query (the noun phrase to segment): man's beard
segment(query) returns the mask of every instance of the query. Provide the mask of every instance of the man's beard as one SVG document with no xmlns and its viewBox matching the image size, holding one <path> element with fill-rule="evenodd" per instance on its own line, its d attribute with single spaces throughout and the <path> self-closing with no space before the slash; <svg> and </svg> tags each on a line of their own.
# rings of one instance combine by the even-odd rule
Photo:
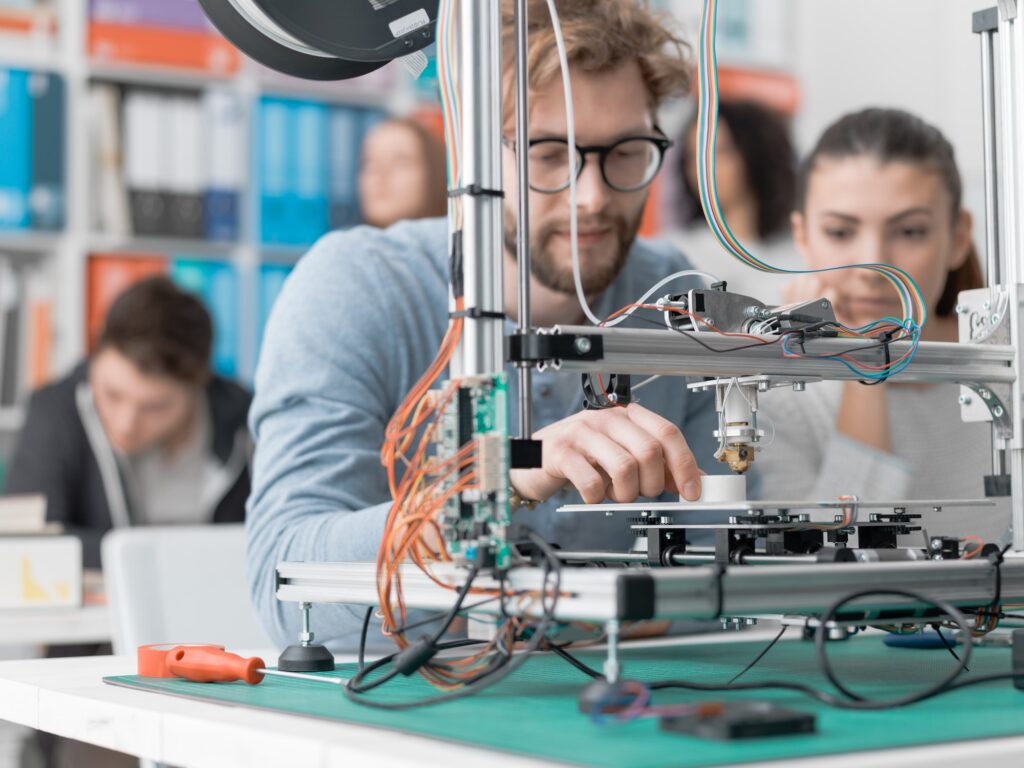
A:
<svg viewBox="0 0 1024 768">
<path fill-rule="evenodd" d="M 581 281 L 585 295 L 595 296 L 607 289 L 622 270 L 640 225 L 642 210 L 632 221 L 620 216 L 612 216 L 592 218 L 579 222 L 579 229 L 609 229 L 616 245 L 610 257 L 600 261 L 593 257 L 588 258 L 586 247 L 580 247 L 580 263 Z M 575 296 L 575 286 L 570 257 L 562 264 L 548 247 L 558 231 L 566 232 L 570 229 L 568 220 L 545 223 L 530 238 L 531 275 L 548 290 Z M 504 219 L 504 244 L 506 251 L 517 258 L 517 236 L 515 216 L 506 208 Z"/>
</svg>

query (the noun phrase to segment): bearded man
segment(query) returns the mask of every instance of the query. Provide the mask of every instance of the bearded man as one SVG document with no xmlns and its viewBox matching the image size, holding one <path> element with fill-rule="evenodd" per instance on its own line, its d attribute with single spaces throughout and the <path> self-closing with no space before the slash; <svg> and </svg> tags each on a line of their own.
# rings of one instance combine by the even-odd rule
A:
<svg viewBox="0 0 1024 768">
<path fill-rule="evenodd" d="M 326 236 L 301 260 L 278 299 L 269 322 L 256 377 L 250 423 L 257 445 L 248 515 L 250 584 L 254 600 L 267 628 L 280 643 L 294 641 L 300 614 L 275 600 L 275 564 L 284 561 L 374 561 L 391 501 L 379 455 L 387 422 L 434 357 L 448 323 L 448 231 L 444 219 L 401 223 L 385 230 L 362 228 Z M 623 0 L 563 0 L 558 4 L 570 64 L 577 142 L 577 204 L 582 284 L 597 315 L 604 317 L 641 296 L 655 281 L 690 266 L 672 247 L 635 240 L 643 209 L 669 143 L 656 125 L 656 110 L 665 98 L 688 91 L 691 68 L 687 48 L 644 4 Z M 539 504 L 514 516 L 566 549 L 627 549 L 630 532 L 621 522 L 594 515 L 555 514 L 555 507 L 571 502 L 632 501 L 671 492 L 692 500 L 699 496 L 701 471 L 690 444 L 709 474 L 725 471 L 712 457 L 716 416 L 711 399 L 687 391 L 682 380 L 665 377 L 643 388 L 643 405 L 583 411 L 579 376 L 536 373 L 531 384 L 538 439 L 543 440 L 543 468 L 512 471 L 512 491 Z M 585 319 L 575 293 L 571 267 L 569 165 L 566 155 L 566 116 L 554 36 L 543 0 L 529 8 L 530 111 L 529 136 L 532 324 L 539 326 L 582 323 Z M 353 646 L 366 609 L 341 605 L 317 605 L 317 634 L 335 648 Z M 505 195 L 504 313 L 516 318 L 516 212 L 513 194 Z M 502 182 L 506 190 L 516 189 L 513 88 L 506 87 Z M 512 2 L 504 3 L 504 72 L 508 87 L 515 68 Z M 517 379 L 510 375 L 510 401 L 515 403 Z"/>
</svg>

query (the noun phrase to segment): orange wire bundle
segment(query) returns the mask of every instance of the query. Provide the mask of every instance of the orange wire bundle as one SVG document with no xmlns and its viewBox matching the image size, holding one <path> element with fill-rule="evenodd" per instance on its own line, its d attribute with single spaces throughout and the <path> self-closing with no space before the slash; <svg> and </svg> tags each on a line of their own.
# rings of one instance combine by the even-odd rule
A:
<svg viewBox="0 0 1024 768">
<path fill-rule="evenodd" d="M 414 562 L 438 585 L 451 589 L 456 587 L 433 576 L 430 571 L 430 563 L 449 560 L 438 519 L 447 501 L 461 493 L 476 488 L 476 444 L 467 444 L 450 457 L 437 457 L 427 452 L 446 409 L 459 389 L 458 381 L 452 381 L 439 390 L 430 390 L 449 364 L 462 334 L 463 318 L 455 317 L 451 322 L 433 362 L 410 391 L 387 425 L 381 455 L 393 501 L 376 560 L 378 593 L 383 632 L 404 649 L 410 645 L 401 629 L 406 621 L 407 612 L 402 592 L 400 565 L 407 560 Z M 433 662 L 420 668 L 420 673 L 437 687 L 449 689 L 478 674 L 501 639 L 510 648 L 516 627 L 509 621 L 480 652 L 464 658 Z M 455 303 L 456 313 L 464 309 L 464 299 L 458 298 Z M 472 589 L 473 593 L 497 594 L 496 590 Z"/>
</svg>

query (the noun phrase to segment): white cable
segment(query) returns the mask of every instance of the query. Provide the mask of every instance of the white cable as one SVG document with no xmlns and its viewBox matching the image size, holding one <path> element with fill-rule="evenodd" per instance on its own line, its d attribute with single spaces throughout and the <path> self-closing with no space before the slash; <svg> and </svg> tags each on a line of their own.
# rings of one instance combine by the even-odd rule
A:
<svg viewBox="0 0 1024 768">
<path fill-rule="evenodd" d="M 631 386 L 631 392 L 634 392 L 646 386 L 656 380 L 661 378 L 661 375 L 653 375 L 644 380 L 637 384 Z"/>
<path fill-rule="evenodd" d="M 595 315 L 589 304 L 582 285 L 578 246 L 577 175 L 575 165 L 576 156 L 575 126 L 572 94 L 567 53 L 554 0 L 546 0 L 555 36 L 562 80 L 566 114 L 567 152 L 569 171 L 570 215 L 570 244 L 575 291 L 581 308 L 589 321 L 595 325 L 600 325 L 604 322 Z M 706 272 L 698 270 L 685 270 L 669 276 L 660 281 L 633 304 L 642 304 L 661 287 L 672 280 L 686 276 L 701 276 L 718 283 L 718 278 Z M 627 319 L 637 308 L 633 309 L 605 324 L 606 328 L 615 326 Z"/>
<path fill-rule="evenodd" d="M 632 303 L 638 305 L 643 304 L 663 286 L 669 282 L 678 278 L 695 276 L 707 278 L 711 283 L 720 282 L 717 277 L 707 272 L 694 269 L 689 269 L 677 272 L 664 278 L 647 291 L 644 295 Z M 622 322 L 632 315 L 640 307 L 632 307 L 630 310 L 610 321 L 604 323 L 605 327 L 612 327 Z M 666 310 L 666 318 L 670 312 Z"/>
<path fill-rule="evenodd" d="M 575 130 L 573 103 L 567 53 L 554 0 L 547 0 L 547 5 L 555 36 L 563 86 L 566 113 L 567 151 L 569 170 L 570 214 L 570 244 L 575 291 L 580 305 L 587 319 L 594 325 L 600 325 L 601 321 L 592 311 L 583 290 L 580 269 L 578 247 L 577 176 L 575 165 L 576 155 Z"/>
</svg>

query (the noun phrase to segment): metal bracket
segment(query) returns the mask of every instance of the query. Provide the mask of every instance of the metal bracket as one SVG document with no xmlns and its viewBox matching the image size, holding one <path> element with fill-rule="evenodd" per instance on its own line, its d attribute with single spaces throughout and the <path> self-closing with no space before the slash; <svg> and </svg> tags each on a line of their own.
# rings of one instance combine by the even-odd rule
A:
<svg viewBox="0 0 1024 768">
<path fill-rule="evenodd" d="M 958 317 L 959 339 L 961 343 L 984 345 L 1008 345 L 1012 342 L 1010 324 L 1010 291 L 1001 287 L 975 289 L 961 292 L 955 310 Z M 966 382 L 961 385 L 959 400 L 961 407 L 961 418 L 965 423 L 992 421 L 1000 437 L 1011 439 L 1013 433 L 1011 408 L 1012 390 L 1011 385 L 1001 384 L 991 385 L 981 382 Z"/>
<path fill-rule="evenodd" d="M 995 7 L 990 8 L 977 11 L 972 14 L 972 31 L 977 34 L 997 32 L 999 23 L 999 9 Z"/>
<path fill-rule="evenodd" d="M 1015 19 L 1018 15 L 1018 7 L 1017 0 L 998 0 L 998 5 L 1000 18 L 1003 20 L 1010 20 Z"/>
<path fill-rule="evenodd" d="M 556 367 L 562 360 L 591 361 L 603 359 L 603 337 L 599 335 L 571 334 L 529 334 L 512 334 L 507 337 L 506 358 L 509 362 L 518 363 L 550 364 Z"/>
</svg>

